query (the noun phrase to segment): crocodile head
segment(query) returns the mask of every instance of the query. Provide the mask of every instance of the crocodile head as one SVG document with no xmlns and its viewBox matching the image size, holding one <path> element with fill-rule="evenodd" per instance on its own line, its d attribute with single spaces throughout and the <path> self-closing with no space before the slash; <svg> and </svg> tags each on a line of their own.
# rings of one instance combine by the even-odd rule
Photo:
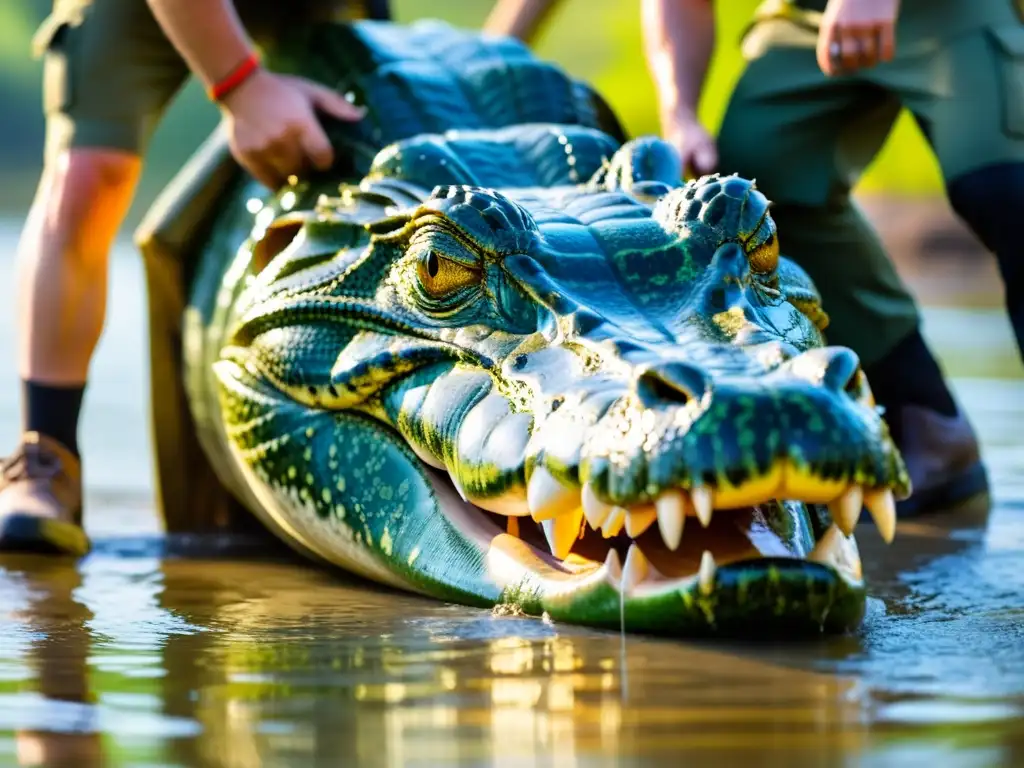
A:
<svg viewBox="0 0 1024 768">
<path fill-rule="evenodd" d="M 908 478 L 853 352 L 823 344 L 826 315 L 807 274 L 779 255 L 779 238 L 765 198 L 746 178 L 710 176 L 681 186 L 650 180 L 618 189 L 606 167 L 601 183 L 522 189 L 442 184 L 428 195 L 379 173 L 304 212 L 285 213 L 253 241 L 254 258 L 267 262 L 238 306 L 233 335 L 217 365 L 228 435 L 264 509 L 294 538 L 329 561 L 383 583 L 470 605 L 504 605 L 574 623 L 678 634 L 845 630 L 860 622 L 865 592 L 852 530 L 865 505 L 887 540 L 894 533 L 894 497 L 908 493 Z"/>
</svg>

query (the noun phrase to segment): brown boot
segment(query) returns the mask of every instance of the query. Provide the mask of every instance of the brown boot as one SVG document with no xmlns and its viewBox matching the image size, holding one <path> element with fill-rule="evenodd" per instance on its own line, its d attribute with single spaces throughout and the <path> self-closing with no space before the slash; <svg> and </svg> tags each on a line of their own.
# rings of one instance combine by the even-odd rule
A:
<svg viewBox="0 0 1024 768">
<path fill-rule="evenodd" d="M 3 461 L 0 478 L 0 551 L 19 552 L 53 553 L 80 556 L 89 552 L 90 543 L 81 525 L 82 500 L 81 469 L 79 460 L 60 443 L 37 432 L 28 432 L 23 435 L 21 444 L 13 455 Z"/>
<path fill-rule="evenodd" d="M 899 517 L 946 510 L 989 490 L 987 474 L 981 459 L 979 444 L 972 426 L 962 411 L 951 417 L 915 405 L 903 405 L 894 417 L 899 419 L 899 446 L 912 481 L 912 496 L 896 505 Z"/>
</svg>

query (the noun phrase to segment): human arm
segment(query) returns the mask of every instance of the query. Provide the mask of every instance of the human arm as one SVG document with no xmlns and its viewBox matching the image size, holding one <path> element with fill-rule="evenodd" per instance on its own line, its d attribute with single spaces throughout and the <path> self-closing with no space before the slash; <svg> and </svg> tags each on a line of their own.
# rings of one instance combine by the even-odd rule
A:
<svg viewBox="0 0 1024 768">
<path fill-rule="evenodd" d="M 714 140 L 698 119 L 697 110 L 702 89 L 715 44 L 715 16 L 711 0 L 641 0 L 641 24 L 645 59 L 656 88 L 660 121 L 664 137 L 680 151 L 684 168 L 698 175 L 709 173 L 717 166 L 718 157 Z"/>
<path fill-rule="evenodd" d="M 859 69 L 868 68 L 893 58 L 895 50 L 895 28 L 900 8 L 900 0 L 829 0 L 821 22 L 816 49 L 817 60 L 822 71 L 827 75 L 848 74 Z M 837 42 L 840 54 L 835 58 L 831 52 L 832 45 Z"/>
<path fill-rule="evenodd" d="M 332 147 L 316 116 L 317 109 L 345 121 L 358 120 L 364 112 L 330 89 L 302 78 L 272 73 L 260 68 L 220 101 L 233 154 L 252 175 L 272 189 L 278 188 L 291 175 L 305 171 L 310 164 L 322 170 L 330 167 L 334 160 Z M 233 71 L 254 49 L 233 7 L 231 0 L 147 0 L 161 28 L 192 71 L 209 88 Z"/>
<path fill-rule="evenodd" d="M 481 29 L 486 33 L 507 36 L 511 36 L 528 43 L 536 34 L 560 0 L 497 0 Z"/>
</svg>

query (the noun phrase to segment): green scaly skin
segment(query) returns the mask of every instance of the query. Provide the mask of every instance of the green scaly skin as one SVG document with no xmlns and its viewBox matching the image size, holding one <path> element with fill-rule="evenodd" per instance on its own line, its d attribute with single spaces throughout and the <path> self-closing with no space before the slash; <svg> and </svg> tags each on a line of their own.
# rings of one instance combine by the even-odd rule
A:
<svg viewBox="0 0 1024 768">
<path fill-rule="evenodd" d="M 471 606 L 511 606 L 528 614 L 597 627 L 619 627 L 621 603 L 627 630 L 681 635 L 845 631 L 859 624 L 866 599 L 855 542 L 835 529 L 825 503 L 850 485 L 908 494 L 908 478 L 852 351 L 824 346 L 825 315 L 808 275 L 782 258 L 767 201 L 748 179 L 712 176 L 681 186 L 678 155 L 657 138 L 619 141 L 615 124 L 594 94 L 510 40 L 490 40 L 427 22 L 407 27 L 362 23 L 318 29 L 296 43 L 295 69 L 352 92 L 370 110 L 363 124 L 332 127 L 333 141 L 350 154 L 351 167 L 290 187 L 269 200 L 251 204 L 256 189 L 245 184 L 228 195 L 194 281 L 184 339 L 191 404 L 204 448 L 225 484 L 276 533 L 308 556 L 400 589 Z M 709 491 L 716 511 L 707 529 L 690 513 L 677 551 L 665 544 L 651 505 L 660 498 L 687 499 Z M 636 524 L 595 526 L 582 520 L 581 491 L 597 524 L 627 508 Z M 572 556 L 554 557 L 549 542 L 563 549 L 572 538 Z M 551 519 L 538 524 L 529 515 L 543 508 Z"/>
</svg>

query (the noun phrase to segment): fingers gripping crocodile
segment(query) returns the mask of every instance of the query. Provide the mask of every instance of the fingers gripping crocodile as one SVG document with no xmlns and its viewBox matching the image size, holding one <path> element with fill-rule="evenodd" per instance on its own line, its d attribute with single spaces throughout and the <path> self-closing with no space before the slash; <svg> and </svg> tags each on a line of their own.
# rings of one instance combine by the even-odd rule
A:
<svg viewBox="0 0 1024 768">
<path fill-rule="evenodd" d="M 824 345 L 825 312 L 807 275 L 782 257 L 768 202 L 751 180 L 712 176 L 682 185 L 677 154 L 657 138 L 626 141 L 596 95 L 510 40 L 490 40 L 427 22 L 405 27 L 365 23 L 316 30 L 303 49 L 322 52 L 312 70 L 328 83 L 368 60 L 342 83 L 369 111 L 363 124 L 332 129 L 353 160 L 349 171 L 293 185 L 269 200 L 250 202 L 251 187 L 237 189 L 207 245 L 194 290 L 218 289 L 217 312 L 187 339 L 192 410 L 214 416 L 203 442 L 225 483 L 273 530 L 307 554 L 380 583 L 475 607 L 512 604 L 526 613 L 585 625 L 618 627 L 621 595 L 627 630 L 675 634 L 758 633 L 769 628 L 844 631 L 861 621 L 865 589 L 852 530 L 864 503 L 887 539 L 894 533 L 893 497 L 909 492 L 907 475 L 852 352 Z"/>
</svg>

